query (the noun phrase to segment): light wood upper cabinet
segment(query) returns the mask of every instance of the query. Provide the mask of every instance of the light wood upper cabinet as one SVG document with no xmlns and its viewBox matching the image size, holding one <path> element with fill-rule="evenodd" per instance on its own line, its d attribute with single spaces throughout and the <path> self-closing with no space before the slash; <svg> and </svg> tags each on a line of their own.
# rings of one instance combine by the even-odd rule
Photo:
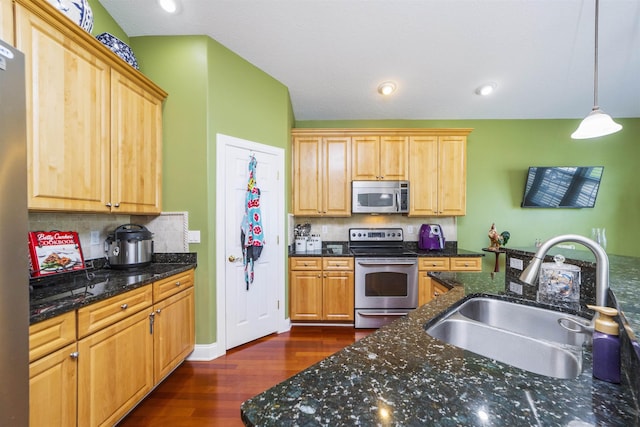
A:
<svg viewBox="0 0 640 427">
<path fill-rule="evenodd" d="M 118 213 L 161 213 L 162 114 L 162 98 L 153 95 L 119 72 L 111 71 L 111 139 L 112 143 L 111 156 L 112 161 L 111 174 L 111 202 Z"/>
<path fill-rule="evenodd" d="M 410 180 L 410 216 L 458 216 L 466 214 L 466 148 L 467 136 L 473 129 L 293 129 L 293 196 L 294 216 L 349 216 L 351 208 L 351 180 Z"/>
<path fill-rule="evenodd" d="M 466 214 L 466 136 L 411 136 L 409 141 L 410 159 L 410 216 L 458 216 Z"/>
<path fill-rule="evenodd" d="M 105 62 L 88 52 L 71 37 L 63 33 L 29 10 L 16 3 L 16 46 L 25 53 L 27 116 L 28 184 L 28 204 L 30 209 L 41 210 L 74 210 L 107 211 L 106 204 L 109 199 L 109 130 L 108 116 L 103 113 L 109 109 L 109 68 Z"/>
<path fill-rule="evenodd" d="M 13 7 L 12 0 L 0 0 L 0 39 L 14 46 L 14 28 Z"/>
<path fill-rule="evenodd" d="M 380 136 L 370 135 L 368 136 L 354 136 L 352 144 L 352 180 L 408 180 L 408 138 L 405 136 Z"/>
<path fill-rule="evenodd" d="M 15 19 L 16 47 L 25 53 L 27 113 L 28 185 L 28 208 L 34 211 L 58 211 L 134 213 L 156 214 L 161 211 L 160 203 L 162 103 L 167 94 L 115 55 L 93 37 L 70 21 L 45 0 L 15 0 Z"/>
<path fill-rule="evenodd" d="M 293 143 L 294 158 L 293 195 L 294 215 L 309 216 L 351 216 L 351 139 L 347 137 L 322 137 L 318 136 L 302 137 L 294 136 Z"/>
</svg>

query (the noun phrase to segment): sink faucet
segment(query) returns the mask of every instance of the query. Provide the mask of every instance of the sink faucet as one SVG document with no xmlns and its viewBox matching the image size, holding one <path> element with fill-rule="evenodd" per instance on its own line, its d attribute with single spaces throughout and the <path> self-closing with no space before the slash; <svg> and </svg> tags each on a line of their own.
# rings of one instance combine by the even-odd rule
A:
<svg viewBox="0 0 640 427">
<path fill-rule="evenodd" d="M 595 282 L 596 288 L 596 305 L 601 306 L 606 306 L 607 298 L 607 294 L 609 287 L 609 262 L 607 254 L 599 244 L 592 240 L 580 235 L 569 234 L 552 237 L 543 243 L 536 252 L 531 262 L 525 269 L 520 276 L 520 280 L 531 285 L 535 281 L 544 258 L 548 251 L 557 244 L 567 242 L 579 243 L 590 249 L 596 258 L 596 278 Z"/>
</svg>

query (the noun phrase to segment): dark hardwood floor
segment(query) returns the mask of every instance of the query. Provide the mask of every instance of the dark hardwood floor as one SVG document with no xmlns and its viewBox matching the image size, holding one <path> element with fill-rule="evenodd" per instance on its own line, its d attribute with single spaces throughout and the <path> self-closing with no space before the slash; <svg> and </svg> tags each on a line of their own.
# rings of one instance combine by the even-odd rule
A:
<svg viewBox="0 0 640 427">
<path fill-rule="evenodd" d="M 268 336 L 228 351 L 226 355 L 209 362 L 185 362 L 166 379 L 120 423 L 118 427 L 163 426 L 179 427 L 226 426 L 243 426 L 240 416 L 240 403 L 284 380 L 372 332 L 350 327 L 297 327 L 286 333 Z"/>
</svg>

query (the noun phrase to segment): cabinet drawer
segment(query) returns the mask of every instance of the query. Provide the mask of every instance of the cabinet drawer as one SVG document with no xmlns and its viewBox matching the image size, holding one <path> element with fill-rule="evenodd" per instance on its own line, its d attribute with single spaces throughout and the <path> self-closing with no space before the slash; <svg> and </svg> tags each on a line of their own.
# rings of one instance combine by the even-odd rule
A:
<svg viewBox="0 0 640 427">
<path fill-rule="evenodd" d="M 453 271 L 481 271 L 482 265 L 482 257 L 471 257 L 467 258 L 461 257 L 452 257 L 451 260 L 450 269 Z"/>
<path fill-rule="evenodd" d="M 157 281 L 153 283 L 153 299 L 155 303 L 188 288 L 194 285 L 194 270 L 191 270 Z"/>
<path fill-rule="evenodd" d="M 289 259 L 290 270 L 322 270 L 322 257 L 294 257 Z"/>
<path fill-rule="evenodd" d="M 34 324 L 29 327 L 29 361 L 31 362 L 77 340 L 76 339 L 76 315 L 75 310 L 62 315 Z"/>
<path fill-rule="evenodd" d="M 78 338 L 84 337 L 152 305 L 152 285 L 147 285 L 142 287 L 85 307 L 78 309 Z"/>
<path fill-rule="evenodd" d="M 331 258 L 323 258 L 323 270 L 336 271 L 336 270 L 341 271 L 350 271 L 354 269 L 354 259 L 351 257 L 335 257 Z"/>
<path fill-rule="evenodd" d="M 448 257 L 433 257 L 429 258 L 418 258 L 418 265 L 419 270 L 436 271 L 445 271 L 449 270 L 450 266 L 450 261 Z"/>
</svg>

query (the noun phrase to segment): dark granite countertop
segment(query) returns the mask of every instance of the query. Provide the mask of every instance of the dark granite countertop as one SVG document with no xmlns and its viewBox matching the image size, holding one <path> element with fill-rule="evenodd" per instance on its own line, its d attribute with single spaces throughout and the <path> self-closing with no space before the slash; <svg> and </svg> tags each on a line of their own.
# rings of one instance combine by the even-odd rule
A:
<svg viewBox="0 0 640 427">
<path fill-rule="evenodd" d="M 462 249 L 458 249 L 457 242 L 447 242 L 444 250 L 424 250 L 418 249 L 417 242 L 405 242 L 406 249 L 415 252 L 418 257 L 481 257 L 485 254 Z M 290 247 L 289 254 L 290 257 L 353 257 L 350 251 L 348 242 L 323 242 L 321 250 L 301 252 L 296 252 L 294 247 Z"/>
<path fill-rule="evenodd" d="M 444 343 L 425 334 L 425 325 L 461 298 L 476 294 L 502 294 L 505 288 L 505 273 L 480 272 L 432 273 L 439 282 L 449 286 L 452 290 L 407 315 L 270 389 L 244 402 L 241 407 L 242 421 L 248 426 L 335 426 L 344 425 L 419 426 L 433 425 L 446 426 L 623 426 L 640 425 L 640 414 L 633 390 L 637 390 L 638 370 L 623 369 L 623 384 L 617 385 L 593 379 L 590 348 L 584 348 L 582 373 L 575 379 L 558 379 L 535 374 L 489 359 Z M 626 270 L 630 263 L 637 265 L 640 259 L 632 258 L 627 260 L 611 259 L 612 291 L 626 294 L 638 279 L 633 268 Z"/>
<path fill-rule="evenodd" d="M 30 281 L 30 323 L 33 324 L 99 301 L 140 287 L 161 279 L 195 268 L 197 262 L 195 253 L 183 254 L 154 254 L 153 261 L 149 266 L 123 270 L 104 268 L 102 260 L 97 260 L 94 268 L 79 272 L 67 273 Z"/>
</svg>

